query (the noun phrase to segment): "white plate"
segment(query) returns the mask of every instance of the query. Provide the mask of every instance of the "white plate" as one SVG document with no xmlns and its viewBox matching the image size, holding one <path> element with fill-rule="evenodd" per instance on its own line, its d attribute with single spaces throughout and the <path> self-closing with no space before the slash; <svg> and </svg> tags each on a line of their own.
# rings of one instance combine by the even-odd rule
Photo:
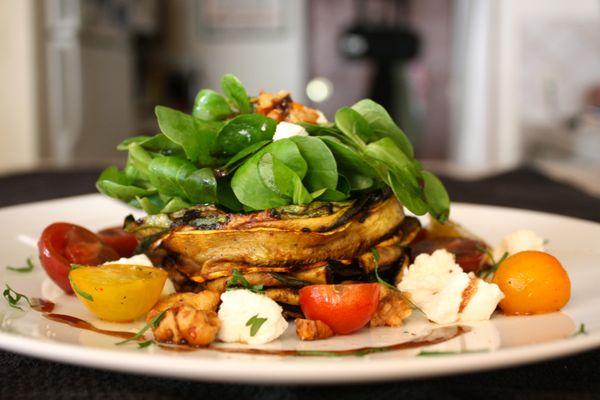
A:
<svg viewBox="0 0 600 400">
<path fill-rule="evenodd" d="M 473 324 L 470 332 L 444 343 L 428 347 L 427 351 L 464 352 L 457 355 L 428 357 L 418 356 L 419 349 L 373 354 L 361 357 L 293 357 L 229 354 L 208 350 L 189 352 L 166 351 L 154 346 L 139 351 L 135 346 L 115 346 L 116 338 L 70 327 L 47 319 L 35 311 L 20 312 L 11 308 L 0 298 L 0 348 L 36 357 L 75 364 L 135 373 L 204 380 L 256 383 L 339 383 L 432 376 L 516 365 L 571 354 L 600 346 L 600 292 L 597 287 L 600 280 L 600 224 L 554 215 L 514 209 L 454 203 L 451 216 L 492 243 L 497 243 L 506 234 L 520 228 L 531 228 L 549 240 L 548 250 L 561 260 L 568 270 L 572 283 L 572 299 L 563 312 L 531 317 L 505 317 L 497 314 L 488 322 Z M 36 241 L 43 227 L 56 221 L 69 221 L 95 229 L 119 224 L 131 208 L 96 194 L 0 209 L 0 220 L 4 229 L 0 233 L 1 265 L 21 265 L 27 257 L 36 255 Z M 365 329 L 356 334 L 315 342 L 301 342 L 296 339 L 292 326 L 279 340 L 263 347 L 271 349 L 295 349 L 310 350 L 343 349 L 394 344 L 424 334 L 436 327 L 417 315 L 400 328 Z M 33 297 L 43 297 L 58 303 L 54 312 L 80 317 L 106 329 L 136 331 L 143 324 L 112 324 L 99 321 L 89 314 L 75 298 L 63 295 L 47 278 L 36 259 L 36 269 L 31 273 L 21 274 L 0 269 L 0 282 L 8 282 L 13 289 Z M 572 336 L 582 322 L 586 325 L 587 335 Z"/>
</svg>

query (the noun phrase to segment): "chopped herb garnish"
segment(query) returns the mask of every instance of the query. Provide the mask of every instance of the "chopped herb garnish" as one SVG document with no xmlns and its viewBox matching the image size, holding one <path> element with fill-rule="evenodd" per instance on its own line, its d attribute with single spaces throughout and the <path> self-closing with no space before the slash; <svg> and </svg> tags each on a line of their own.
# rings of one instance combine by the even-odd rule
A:
<svg viewBox="0 0 600 400">
<path fill-rule="evenodd" d="M 424 313 L 421 309 L 408 298 L 396 287 L 387 282 L 380 277 L 378 273 L 380 256 L 378 250 L 373 246 L 372 250 L 374 262 L 374 272 L 378 283 L 385 286 L 394 291 L 399 292 L 403 299 L 407 302 L 414 308 Z"/>
<path fill-rule="evenodd" d="M 397 288 L 381 278 L 378 272 L 380 255 L 378 251 L 374 246 L 372 250 L 374 265 L 374 271 L 377 282 L 393 290 L 398 291 L 398 289 Z"/>
<path fill-rule="evenodd" d="M 587 335 L 588 333 L 587 331 L 584 323 L 580 323 L 579 328 L 572 336 L 573 337 L 575 337 L 581 335 Z"/>
<path fill-rule="evenodd" d="M 478 251 L 487 255 L 490 260 L 492 264 L 489 268 L 483 270 L 478 273 L 479 277 L 483 279 L 487 279 L 493 276 L 499 267 L 509 255 L 509 252 L 504 252 L 500 259 L 497 261 L 495 260 L 493 255 L 489 249 L 489 248 L 478 245 L 476 247 Z"/>
<path fill-rule="evenodd" d="M 246 326 L 250 326 L 250 337 L 254 337 L 261 327 L 267 320 L 267 318 L 260 318 L 257 314 L 252 317 L 246 322 Z"/>
<path fill-rule="evenodd" d="M 141 338 L 143 338 L 145 333 L 152 327 L 157 328 L 164 317 L 166 313 L 169 309 L 164 310 L 147 323 L 132 337 L 123 341 L 116 343 L 116 345 L 120 345 L 128 343 L 132 341 L 136 341 Z M 144 344 L 148 341 L 143 342 L 138 344 L 141 348 L 149 346 L 151 344 Z"/>
<path fill-rule="evenodd" d="M 25 273 L 30 272 L 34 269 L 34 265 L 32 261 L 31 257 L 26 259 L 26 263 L 27 265 L 23 267 L 17 267 L 7 266 L 6 269 L 9 270 L 21 273 Z"/>
<path fill-rule="evenodd" d="M 489 352 L 489 350 L 485 349 L 481 349 L 479 350 L 474 350 L 452 351 L 429 351 L 423 350 L 418 353 L 417 356 L 423 357 L 440 356 L 444 356 L 464 354 L 477 353 Z"/>
<path fill-rule="evenodd" d="M 79 268 L 84 267 L 84 265 L 78 264 L 70 264 L 70 269 L 71 271 Z"/>
<path fill-rule="evenodd" d="M 149 340 L 142 342 L 138 343 L 138 348 L 140 349 L 148 347 L 156 343 L 154 340 Z"/>
<path fill-rule="evenodd" d="M 95 301 L 94 300 L 91 294 L 88 293 L 82 290 L 74 283 L 69 274 L 69 281 L 71 285 L 71 286 L 76 293 L 85 299 L 91 302 Z M 70 268 L 73 269 L 73 267 Z"/>
<path fill-rule="evenodd" d="M 27 296 L 17 292 L 11 288 L 7 283 L 4 290 L 3 295 L 10 307 L 23 311 L 24 310 L 20 307 L 18 305 L 21 299 L 24 299 L 31 307 L 31 302 Z"/>
<path fill-rule="evenodd" d="M 236 288 L 240 286 L 255 293 L 261 294 L 264 293 L 263 285 L 251 285 L 248 281 L 238 269 L 233 269 L 231 277 L 227 283 L 227 290 L 231 290 Z"/>
</svg>

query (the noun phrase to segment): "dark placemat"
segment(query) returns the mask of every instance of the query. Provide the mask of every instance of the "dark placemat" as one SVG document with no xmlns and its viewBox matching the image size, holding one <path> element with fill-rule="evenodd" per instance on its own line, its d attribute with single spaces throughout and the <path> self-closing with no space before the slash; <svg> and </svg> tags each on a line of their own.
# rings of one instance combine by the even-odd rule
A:
<svg viewBox="0 0 600 400">
<path fill-rule="evenodd" d="M 484 399 L 600 399 L 600 349 L 580 355 L 516 368 L 442 378 L 360 385 L 309 387 L 285 386 L 281 387 L 219 384 L 182 381 L 121 374 L 48 362 L 0 351 L 0 399 L 42 398 L 123 399 L 185 399 L 189 398 L 248 399 L 359 399 L 374 398 L 391 399 Z M 454 201 L 510 206 L 558 213 L 600 222 L 600 200 L 566 185 L 552 180 L 530 169 L 521 169 L 478 181 L 468 182 L 451 179 L 444 179 Z M 99 170 L 35 172 L 0 178 L 0 206 L 4 206 L 94 192 L 94 183 Z"/>
</svg>

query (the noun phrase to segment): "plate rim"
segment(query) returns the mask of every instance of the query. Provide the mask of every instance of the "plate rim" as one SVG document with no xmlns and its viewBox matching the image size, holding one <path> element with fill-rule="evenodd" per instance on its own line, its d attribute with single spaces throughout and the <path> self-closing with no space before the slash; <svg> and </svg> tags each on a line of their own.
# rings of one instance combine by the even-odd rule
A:
<svg viewBox="0 0 600 400">
<path fill-rule="evenodd" d="M 558 358 L 600 348 L 600 331 L 570 339 L 566 338 L 547 342 L 500 349 L 492 352 L 421 358 L 417 357 L 373 358 L 369 356 L 358 358 L 345 358 L 344 370 L 322 373 L 323 367 L 332 365 L 322 358 L 303 357 L 300 363 L 287 363 L 271 357 L 237 357 L 214 359 L 203 359 L 199 357 L 179 357 L 151 352 L 122 351 L 115 349 L 96 348 L 5 332 L 0 332 L 0 349 L 14 353 L 55 362 L 140 375 L 149 375 L 170 378 L 217 382 L 233 382 L 251 384 L 318 384 L 370 382 L 430 377 L 484 371 L 497 368 L 505 368 Z M 600 227 L 600 222 L 542 211 L 475 203 L 455 202 L 456 206 L 494 211 L 534 213 L 542 217 L 550 217 Z M 85 194 L 19 204 L 0 208 L 2 213 L 25 207 L 64 201 L 83 201 L 100 198 L 113 201 L 117 204 L 121 203 L 96 193 Z"/>
</svg>

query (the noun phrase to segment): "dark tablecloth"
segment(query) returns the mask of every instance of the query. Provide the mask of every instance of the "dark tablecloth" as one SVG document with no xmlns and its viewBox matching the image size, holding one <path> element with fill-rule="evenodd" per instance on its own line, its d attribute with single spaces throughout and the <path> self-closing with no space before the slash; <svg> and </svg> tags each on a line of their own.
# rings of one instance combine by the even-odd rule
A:
<svg viewBox="0 0 600 400">
<path fill-rule="evenodd" d="M 189 398 L 218 399 L 322 399 L 328 398 L 345 399 L 460 399 L 464 398 L 507 399 L 600 399 L 600 349 L 583 354 L 521 367 L 441 378 L 359 385 L 309 387 L 235 385 L 181 381 L 115 373 L 48 362 L 0 351 L 0 399 L 42 398 L 124 399 L 185 399 Z M 556 182 L 530 169 L 522 169 L 477 181 L 467 182 L 444 178 L 453 201 L 510 206 L 557 213 L 596 221 L 600 221 L 600 200 L 567 185 Z M 0 177 L 0 206 L 10 205 L 93 192 L 97 170 L 39 172 Z"/>
</svg>

